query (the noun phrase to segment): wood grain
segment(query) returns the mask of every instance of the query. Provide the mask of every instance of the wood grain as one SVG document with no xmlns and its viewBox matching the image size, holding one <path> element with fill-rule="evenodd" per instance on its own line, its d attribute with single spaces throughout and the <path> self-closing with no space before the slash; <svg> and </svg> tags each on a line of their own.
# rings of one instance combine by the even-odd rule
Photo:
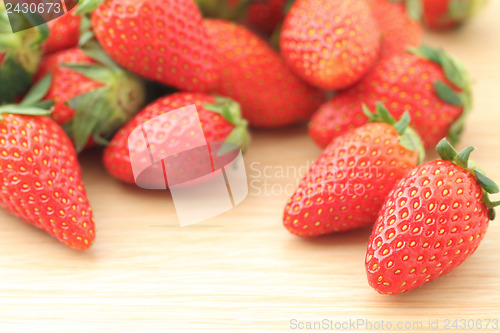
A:
<svg viewBox="0 0 500 333">
<path fill-rule="evenodd" d="M 303 240 L 290 235 L 281 225 L 282 210 L 288 194 L 283 189 L 292 190 L 299 176 L 280 172 L 288 167 L 303 168 L 320 153 L 307 136 L 305 127 L 272 132 L 254 131 L 254 143 L 245 158 L 251 185 L 249 198 L 235 209 L 209 221 L 186 228 L 179 227 L 172 201 L 168 193 L 141 190 L 121 184 L 108 177 L 101 165 L 98 150 L 81 155 L 86 184 L 97 222 L 97 240 L 91 252 L 74 252 L 43 233 L 0 211 L 0 332 L 126 332 L 149 331 L 177 332 L 203 329 L 216 332 L 273 332 L 290 330 L 290 320 L 315 321 L 326 319 L 337 321 L 362 318 L 371 320 L 423 322 L 425 328 L 429 319 L 500 319 L 500 227 L 494 221 L 478 251 L 459 268 L 447 276 L 405 295 L 382 297 L 371 289 L 366 282 L 363 259 L 370 230 L 366 229 L 314 240 Z M 460 30 L 443 34 L 427 34 L 426 39 L 430 45 L 442 46 L 465 63 L 470 70 L 474 82 L 475 108 L 461 145 L 473 145 L 478 148 L 472 157 L 495 179 L 500 182 L 500 103 L 500 1 L 490 1 L 489 8 L 471 24 Z M 276 193 L 264 193 L 273 189 Z"/>
</svg>

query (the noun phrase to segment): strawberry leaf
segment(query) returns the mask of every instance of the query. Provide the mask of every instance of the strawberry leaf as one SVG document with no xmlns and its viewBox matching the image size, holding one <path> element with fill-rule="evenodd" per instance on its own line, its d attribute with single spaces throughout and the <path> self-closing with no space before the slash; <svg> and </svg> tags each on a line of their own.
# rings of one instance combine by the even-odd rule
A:
<svg viewBox="0 0 500 333">
<path fill-rule="evenodd" d="M 407 14 L 410 18 L 411 19 L 415 21 L 420 21 L 423 15 L 423 8 L 422 1 L 420 0 L 405 0 L 406 10 Z"/>
<path fill-rule="evenodd" d="M 26 91 L 32 83 L 32 78 L 30 74 L 9 55 L 7 55 L 2 64 L 0 70 L 0 104 L 10 103 L 14 102 L 16 96 L 20 96 L 26 92 Z"/>
<path fill-rule="evenodd" d="M 474 147 L 470 146 L 469 146 L 459 153 L 457 155 L 455 160 L 456 164 L 457 164 L 463 168 L 468 169 L 470 164 L 470 156 L 473 151 L 474 151 Z"/>
<path fill-rule="evenodd" d="M 108 69 L 104 67 L 98 65 L 80 64 L 71 64 L 67 63 L 62 65 L 62 67 L 66 67 L 71 69 L 92 80 L 105 84 L 110 83 L 113 79 L 113 73 Z"/>
<path fill-rule="evenodd" d="M 500 190 L 497 184 L 492 180 L 477 170 L 474 170 L 475 175 L 478 181 L 481 185 L 481 186 L 487 193 L 492 194 L 498 193 Z"/>
<path fill-rule="evenodd" d="M 450 86 L 443 82 L 438 80 L 434 82 L 434 88 L 437 95 L 444 101 L 450 104 L 457 106 L 464 106 L 464 103 L 460 95 L 451 88 Z"/>
<path fill-rule="evenodd" d="M 37 103 L 41 101 L 43 97 L 45 97 L 47 94 L 50 88 L 52 77 L 49 73 L 35 85 L 27 94 L 23 99 L 20 104 L 25 106 L 28 105 L 32 105 Z"/>
<path fill-rule="evenodd" d="M 441 158 L 442 159 L 446 161 L 453 161 L 457 158 L 457 153 L 453 147 L 447 139 L 443 139 L 438 143 L 437 147 L 437 151 Z"/>
</svg>

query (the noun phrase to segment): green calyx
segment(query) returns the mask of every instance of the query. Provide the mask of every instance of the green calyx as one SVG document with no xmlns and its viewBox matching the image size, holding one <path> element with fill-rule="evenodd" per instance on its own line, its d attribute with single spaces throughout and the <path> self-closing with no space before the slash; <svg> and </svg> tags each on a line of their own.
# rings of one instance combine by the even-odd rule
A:
<svg viewBox="0 0 500 333">
<path fill-rule="evenodd" d="M 240 0 L 233 4 L 227 0 L 195 0 L 195 2 L 198 6 L 204 17 L 216 18 L 235 21 L 239 21 L 245 17 L 249 7 L 253 2 L 258 2 L 255 0 Z"/>
<path fill-rule="evenodd" d="M 143 81 L 136 76 L 127 72 L 114 63 L 96 44 L 89 43 L 87 48 L 83 50 L 85 54 L 94 60 L 99 64 L 66 64 L 62 65 L 77 72 L 91 80 L 101 83 L 102 86 L 89 92 L 77 96 L 66 102 L 68 106 L 76 111 L 74 118 L 63 127 L 73 139 L 76 150 L 81 152 L 91 136 L 98 143 L 103 144 L 107 143 L 106 139 L 110 137 L 124 124 L 129 120 L 140 110 L 144 103 L 146 94 Z"/>
<path fill-rule="evenodd" d="M 19 104 L 7 104 L 0 106 L 0 120 L 2 119 L 2 115 L 7 114 L 13 114 L 33 116 L 46 116 L 51 113 L 51 109 L 54 103 L 51 101 L 42 101 L 42 99 L 47 93 L 50 87 L 51 83 L 51 76 L 47 75 L 34 86 L 30 90 Z"/>
<path fill-rule="evenodd" d="M 450 57 L 445 51 L 431 48 L 427 46 L 423 45 L 419 48 L 410 48 L 409 52 L 434 62 L 442 68 L 448 81 L 455 86 L 453 87 L 442 81 L 438 81 L 434 82 L 434 89 L 436 94 L 446 103 L 464 108 L 462 114 L 450 128 L 448 137 L 454 146 L 460 140 L 460 136 L 463 131 L 466 119 L 472 110 L 473 104 L 471 85 L 469 76 L 464 66 L 458 61 Z M 460 92 L 457 92 L 454 87 L 459 88 Z"/>
<path fill-rule="evenodd" d="M 0 104 L 13 103 L 16 97 L 21 96 L 29 89 L 33 82 L 31 77 L 37 70 L 42 57 L 41 43 L 48 37 L 48 27 L 44 25 L 14 33 L 12 31 L 6 11 L 2 4 L 0 7 L 0 54 L 4 54 L 0 67 Z"/>
<path fill-rule="evenodd" d="M 405 5 L 407 14 L 409 18 L 415 21 L 419 21 L 422 19 L 424 10 L 423 9 L 423 5 L 422 0 L 389 0 L 389 2 L 404 3 Z"/>
<path fill-rule="evenodd" d="M 105 0 L 83 0 L 79 1 L 77 11 L 76 9 L 76 14 L 89 14 L 98 8 Z"/>
<path fill-rule="evenodd" d="M 494 202 L 490 200 L 489 195 L 499 193 L 499 187 L 494 181 L 487 177 L 483 171 L 478 167 L 474 161 L 470 160 L 470 156 L 474 149 L 473 147 L 468 147 L 458 154 L 456 151 L 447 139 L 442 139 L 437 146 L 437 151 L 443 160 L 450 161 L 471 173 L 476 179 L 482 188 L 483 194 L 483 199 L 489 210 L 489 216 L 490 220 L 494 220 L 496 214 L 494 208 L 500 205 L 500 201 Z"/>
<path fill-rule="evenodd" d="M 419 134 L 409 126 L 411 119 L 409 113 L 406 111 L 398 122 L 390 113 L 383 103 L 377 102 L 375 113 L 371 112 L 366 105 L 362 106 L 364 114 L 369 118 L 371 122 L 375 122 L 386 123 L 394 127 L 400 136 L 399 143 L 405 148 L 410 151 L 416 151 L 418 154 L 418 164 L 421 164 L 425 158 L 425 150 Z"/>
<path fill-rule="evenodd" d="M 486 4 L 488 0 L 471 0 L 467 1 L 459 0 L 451 0 L 448 5 L 448 15 L 451 20 L 461 23 L 466 21 L 475 15 L 476 15 L 479 10 Z"/>
<path fill-rule="evenodd" d="M 242 116 L 240 104 L 229 98 L 219 97 L 215 97 L 215 104 L 204 104 L 204 109 L 220 114 L 223 118 L 235 127 L 225 140 L 225 142 L 233 143 L 239 146 L 244 153 L 247 149 L 251 141 L 250 135 L 248 131 L 248 122 Z"/>
</svg>

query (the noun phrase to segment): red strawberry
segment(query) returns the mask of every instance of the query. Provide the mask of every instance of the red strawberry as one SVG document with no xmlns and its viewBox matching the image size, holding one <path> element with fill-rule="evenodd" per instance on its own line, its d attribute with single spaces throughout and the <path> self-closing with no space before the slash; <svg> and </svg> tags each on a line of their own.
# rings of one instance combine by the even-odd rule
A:
<svg viewBox="0 0 500 333">
<path fill-rule="evenodd" d="M 448 56 L 445 52 L 436 50 L 424 46 L 419 49 L 414 49 L 410 52 L 397 54 L 382 60 L 365 78 L 352 88 L 353 93 L 348 93 L 349 98 L 341 98 L 342 94 L 335 97 L 329 102 L 336 107 L 322 107 L 319 112 L 315 114 L 311 122 L 310 133 L 318 144 L 323 145 L 353 125 L 360 125 L 340 121 L 347 107 L 351 110 L 350 119 L 358 119 L 362 112 L 361 104 L 365 103 L 371 108 L 378 100 L 389 106 L 393 115 L 399 117 L 408 110 L 412 118 L 412 125 L 421 136 L 427 149 L 434 146 L 444 137 L 448 136 L 453 142 L 458 142 L 466 117 L 471 109 L 472 101 L 468 76 L 462 65 Z M 346 100 L 349 106 L 345 106 Z"/>
<path fill-rule="evenodd" d="M 435 161 L 424 164 L 411 171 L 391 192 L 381 211 L 370 239 L 365 262 L 369 284 L 381 294 L 396 294 L 413 289 L 446 274 L 458 266 L 475 251 L 483 238 L 490 220 L 494 218 L 494 207 L 500 204 L 491 202 L 486 194 L 499 192 L 496 184 L 485 176 L 469 159 L 472 147 L 468 148 L 458 155 L 447 141 L 443 140 L 438 147 L 438 151 L 444 160 Z"/>
<path fill-rule="evenodd" d="M 0 205 L 9 212 L 29 223 L 45 231 L 67 245 L 75 249 L 87 249 L 91 247 L 95 237 L 93 214 L 88 202 L 81 178 L 81 173 L 76 154 L 71 142 L 62 129 L 52 119 L 36 114 L 46 114 L 45 110 L 40 109 L 38 98 L 44 95 L 49 82 L 45 79 L 29 93 L 20 105 L 5 105 L 0 107 Z"/>
<path fill-rule="evenodd" d="M 383 38 L 380 57 L 387 57 L 399 52 L 404 52 L 410 46 L 416 47 L 420 45 L 422 38 L 422 27 L 418 21 L 419 17 L 418 13 L 411 13 L 403 3 L 398 3 L 388 0 L 368 0 L 371 7 L 372 13 L 377 22 Z"/>
<path fill-rule="evenodd" d="M 47 23 L 50 33 L 48 38 L 43 45 L 43 50 L 45 54 L 48 54 L 77 46 L 80 35 L 80 30 L 81 16 L 72 11 L 58 18 L 48 22 Z"/>
<path fill-rule="evenodd" d="M 422 0 L 424 9 L 424 22 L 430 29 L 441 30 L 454 28 L 466 22 L 478 12 L 486 4 L 487 0 Z"/>
<path fill-rule="evenodd" d="M 45 99 L 55 101 L 54 109 L 51 116 L 60 124 L 66 124 L 79 152 L 91 138 L 108 137 L 129 120 L 142 107 L 145 97 L 145 88 L 141 80 L 121 69 L 97 49 L 88 49 L 88 55 L 77 48 L 73 48 L 56 53 L 44 58 L 37 77 L 43 77 L 48 74 L 52 74 L 52 84 Z"/>
<path fill-rule="evenodd" d="M 249 26 L 266 34 L 270 34 L 277 28 L 284 18 L 284 7 L 287 1 L 288 0 L 264 0 L 260 1 L 255 1 L 249 6 L 245 21 Z"/>
<path fill-rule="evenodd" d="M 121 66 L 146 78 L 170 85 L 183 90 L 204 92 L 212 89 L 217 82 L 218 66 L 214 48 L 203 27 L 201 14 L 193 0 L 104 0 L 86 0 L 80 6 L 83 11 L 92 6 L 102 3 L 92 14 L 92 27 L 98 40 L 102 44 L 105 51 Z"/>
<path fill-rule="evenodd" d="M 293 234 L 304 237 L 311 237 L 358 228 L 375 222 L 379 210 L 393 186 L 423 159 L 424 152 L 417 134 L 407 126 L 409 121 L 407 113 L 398 124 L 380 103 L 377 107 L 377 114 L 370 116 L 375 120 L 384 122 L 367 124 L 351 131 L 333 140 L 318 159 L 311 167 L 294 194 L 287 203 L 284 214 L 284 225 Z"/>
<path fill-rule="evenodd" d="M 217 99 L 210 95 L 197 93 L 187 93 L 183 92 L 170 95 L 153 102 L 140 112 L 134 118 L 118 131 L 105 151 L 103 159 L 105 167 L 112 176 L 127 183 L 133 183 L 135 182 L 132 170 L 130 155 L 140 156 L 141 152 L 145 151 L 147 147 L 133 144 L 132 146 L 137 147 L 135 151 L 129 151 L 129 138 L 134 129 L 152 119 L 169 112 L 180 108 L 192 105 L 196 105 L 200 122 L 207 142 L 219 142 L 228 141 L 239 145 L 242 149 L 246 148 L 249 142 L 249 136 L 246 130 L 246 121 L 240 118 L 238 105 L 225 99 Z M 225 112 L 211 111 L 220 109 L 215 106 L 211 106 L 206 104 L 220 104 L 220 106 L 228 106 L 230 117 Z M 155 126 L 159 132 L 163 128 L 161 122 Z M 161 137 L 160 133 L 155 133 L 155 137 Z M 189 124 L 184 124 L 183 127 L 189 126 Z M 156 143 L 159 146 L 161 142 Z"/>
<path fill-rule="evenodd" d="M 41 25 L 35 28 L 25 30 L 14 33 L 12 31 L 3 1 L 0 1 L 0 105 L 6 103 L 12 103 L 28 91 L 32 84 L 32 76 L 36 71 L 39 65 L 42 55 L 41 45 L 48 35 L 48 30 L 46 25 Z"/>
<path fill-rule="evenodd" d="M 352 85 L 365 75 L 372 65 L 376 62 L 380 46 L 380 33 L 376 22 L 371 13 L 369 5 L 363 0 L 296 0 L 292 6 L 284 22 L 281 33 L 280 44 L 281 51 L 284 58 L 295 73 L 311 84 L 325 90 L 343 89 Z"/>
<path fill-rule="evenodd" d="M 216 46 L 219 59 L 223 67 L 219 84 L 215 92 L 234 99 L 241 104 L 243 115 L 252 126 L 269 128 L 286 126 L 308 120 L 312 113 L 320 104 L 324 98 L 323 93 L 309 86 L 293 75 L 279 56 L 268 44 L 259 37 L 242 26 L 227 21 L 217 20 L 205 20 L 204 22 L 210 37 Z"/>
</svg>

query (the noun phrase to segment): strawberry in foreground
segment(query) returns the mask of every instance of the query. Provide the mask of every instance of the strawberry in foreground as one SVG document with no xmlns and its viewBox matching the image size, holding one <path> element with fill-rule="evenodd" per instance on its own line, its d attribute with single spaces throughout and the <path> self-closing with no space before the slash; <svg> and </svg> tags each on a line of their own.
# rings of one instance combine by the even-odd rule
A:
<svg viewBox="0 0 500 333">
<path fill-rule="evenodd" d="M 370 239 L 365 261 L 369 284 L 381 294 L 396 294 L 413 289 L 444 275 L 460 265 L 476 250 L 483 238 L 490 222 L 495 216 L 494 207 L 500 205 L 500 202 L 491 202 L 487 194 L 498 193 L 498 187 L 494 182 L 486 177 L 483 173 L 469 158 L 474 148 L 470 147 L 458 154 L 444 138 L 439 144 L 437 149 L 443 160 L 434 161 L 421 165 L 412 171 L 392 190 L 381 211 Z"/>
<path fill-rule="evenodd" d="M 324 90 L 335 90 L 347 88 L 363 77 L 376 61 L 380 47 L 380 33 L 377 23 L 373 17 L 368 4 L 365 0 L 296 0 L 285 18 L 281 32 L 280 47 L 282 55 L 292 70 L 303 79 L 313 85 Z"/>
<path fill-rule="evenodd" d="M 0 104 L 12 103 L 28 91 L 31 86 L 33 81 L 32 77 L 37 70 L 42 56 L 41 44 L 48 37 L 48 30 L 46 25 L 41 25 L 35 28 L 13 33 L 9 21 L 3 2 L 0 0 Z"/>
<path fill-rule="evenodd" d="M 210 37 L 214 43 L 222 66 L 221 79 L 215 92 L 223 96 L 229 97 L 240 103 L 244 118 L 248 120 L 249 124 L 256 127 L 269 128 L 283 127 L 306 121 L 319 106 L 324 99 L 324 93 L 309 86 L 294 75 L 273 49 L 261 38 L 242 26 L 228 21 L 207 19 L 203 22 Z"/>
<path fill-rule="evenodd" d="M 385 57 L 390 56 L 396 53 L 403 52 L 409 47 L 417 47 L 421 44 L 422 36 L 422 27 L 418 20 L 420 19 L 421 11 L 413 6 L 409 6 L 402 2 L 396 3 L 390 0 L 368 0 L 374 17 L 378 24 L 382 37 L 382 41 L 380 57 Z"/>
<path fill-rule="evenodd" d="M 488 1 L 486 0 L 421 0 L 424 8 L 424 15 L 423 20 L 427 27 L 436 30 L 444 30 L 458 27 L 468 21 L 480 11 Z"/>
<path fill-rule="evenodd" d="M 47 100 L 54 100 L 55 104 L 51 117 L 64 127 L 73 139 L 78 152 L 82 150 L 90 140 L 100 142 L 112 135 L 134 115 L 140 110 L 144 103 L 146 94 L 144 84 L 140 79 L 119 67 L 100 49 L 93 45 L 84 50 L 74 48 L 59 52 L 44 58 L 37 77 L 43 77 L 50 73 L 52 77 L 52 84 L 45 98 Z"/>
<path fill-rule="evenodd" d="M 245 150 L 250 142 L 250 138 L 246 129 L 247 123 L 241 117 L 239 106 L 231 100 L 220 98 L 216 98 L 208 94 L 180 92 L 170 95 L 153 102 L 145 108 L 117 132 L 104 152 L 103 161 L 108 172 L 117 179 L 134 185 L 135 181 L 130 160 L 131 155 L 141 156 L 146 147 L 140 145 L 132 144 L 133 147 L 137 147 L 135 151 L 129 151 L 129 136 L 135 129 L 148 121 L 161 115 L 180 108 L 192 105 L 196 105 L 200 122 L 207 142 L 221 142 L 225 141 L 233 143 Z M 155 138 L 160 136 L 165 124 L 159 123 L 154 125 L 158 133 L 154 133 Z M 183 124 L 186 129 L 191 124 Z"/>
<path fill-rule="evenodd" d="M 83 250 L 90 248 L 95 238 L 94 221 L 93 216 L 82 181 L 80 168 L 73 145 L 60 126 L 47 116 L 48 112 L 40 107 L 47 107 L 51 104 L 40 100 L 50 85 L 50 77 L 47 77 L 31 90 L 21 103 L 0 106 L 0 205 L 10 213 L 50 234 L 71 248 Z"/>
<path fill-rule="evenodd" d="M 443 51 L 423 46 L 417 49 L 411 49 L 405 53 L 399 53 L 381 60 L 371 72 L 347 92 L 343 92 L 324 105 L 320 109 L 313 117 L 310 124 L 310 135 L 317 144 L 321 146 L 328 144 L 333 138 L 349 129 L 353 125 L 349 119 L 359 119 L 362 114 L 362 104 L 365 103 L 369 108 L 373 108 L 377 102 L 381 101 L 388 106 L 395 117 L 399 117 L 405 112 L 409 112 L 412 119 L 412 127 L 420 134 L 427 149 L 433 147 L 444 137 L 448 137 L 454 143 L 458 142 L 467 117 L 472 108 L 472 94 L 468 75 L 462 64 L 452 58 Z M 348 120 L 344 118 L 349 109 Z M 358 121 L 354 125 L 359 125 Z"/>
<path fill-rule="evenodd" d="M 375 115 L 365 109 L 368 115 L 374 122 L 355 129 L 332 141 L 304 177 L 295 193 L 288 202 L 285 209 L 283 223 L 291 233 L 303 237 L 312 237 L 349 230 L 369 225 L 375 222 L 379 210 L 393 186 L 422 160 L 425 154 L 418 135 L 408 126 L 410 119 L 406 113 L 397 124 L 384 106 L 379 104 Z"/>
<path fill-rule="evenodd" d="M 76 47 L 78 43 L 80 35 L 80 25 L 82 20 L 82 16 L 76 14 L 76 9 L 68 13 L 48 22 L 47 23 L 50 32 L 48 39 L 44 42 L 42 47 L 44 54 L 49 54 L 66 49 Z"/>
<path fill-rule="evenodd" d="M 204 92 L 211 90 L 218 81 L 218 66 L 214 48 L 203 27 L 201 14 L 193 0 L 84 0 L 79 6 L 79 12 L 88 12 L 94 10 L 91 17 L 93 31 L 106 52 L 121 66 L 143 77 L 175 87 L 182 90 Z"/>
</svg>

